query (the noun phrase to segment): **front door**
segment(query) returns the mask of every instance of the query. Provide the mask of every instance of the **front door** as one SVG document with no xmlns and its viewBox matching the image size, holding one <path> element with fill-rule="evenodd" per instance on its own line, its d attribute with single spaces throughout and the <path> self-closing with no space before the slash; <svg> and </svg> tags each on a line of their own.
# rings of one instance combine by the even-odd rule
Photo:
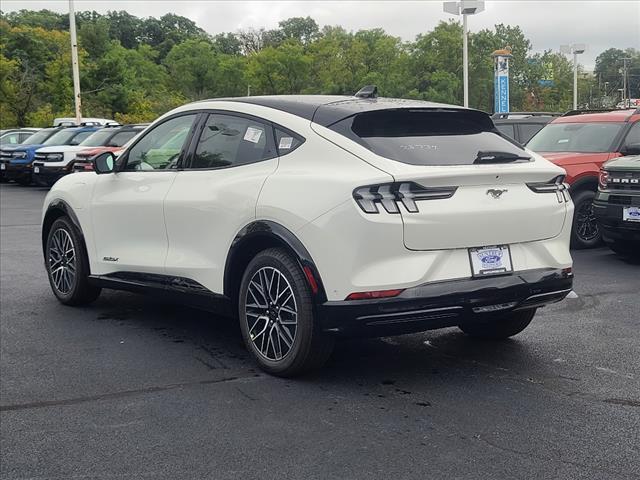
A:
<svg viewBox="0 0 640 480">
<path fill-rule="evenodd" d="M 198 114 L 192 113 L 172 117 L 160 123 L 144 134 L 119 160 L 118 172 L 100 175 L 96 183 L 92 198 L 93 235 L 96 253 L 95 262 L 91 273 L 98 274 L 129 271 L 163 274 L 168 245 L 163 208 L 163 202 L 175 179 Z"/>
</svg>

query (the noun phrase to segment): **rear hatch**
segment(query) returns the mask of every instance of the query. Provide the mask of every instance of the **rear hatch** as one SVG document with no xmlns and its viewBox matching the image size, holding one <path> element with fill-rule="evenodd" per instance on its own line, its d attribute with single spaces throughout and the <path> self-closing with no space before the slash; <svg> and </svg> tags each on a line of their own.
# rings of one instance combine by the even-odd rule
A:
<svg viewBox="0 0 640 480">
<path fill-rule="evenodd" d="M 435 250 L 528 242 L 551 238 L 560 234 L 567 217 L 569 197 L 562 182 L 563 170 L 499 134 L 487 114 L 473 110 L 450 108 L 426 109 L 406 108 L 361 113 L 338 122 L 329 128 L 355 141 L 372 154 L 361 157 L 392 175 L 395 180 L 394 185 L 381 187 L 383 192 L 393 191 L 403 221 L 405 247 L 414 250 Z M 380 187 L 372 186 L 373 195 L 380 193 Z M 385 214 L 386 207 L 379 212 Z"/>
</svg>

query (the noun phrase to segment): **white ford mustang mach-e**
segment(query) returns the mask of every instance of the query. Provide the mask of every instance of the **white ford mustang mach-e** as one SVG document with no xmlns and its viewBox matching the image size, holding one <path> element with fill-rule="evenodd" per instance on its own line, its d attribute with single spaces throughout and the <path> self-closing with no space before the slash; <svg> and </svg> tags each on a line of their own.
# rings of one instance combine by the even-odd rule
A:
<svg viewBox="0 0 640 480">
<path fill-rule="evenodd" d="M 563 170 L 499 134 L 488 115 L 477 110 L 420 101 L 378 98 L 372 87 L 352 96 L 270 96 L 221 99 L 194 103 L 172 110 L 152 124 L 116 159 L 108 152 L 95 159 L 95 171 L 65 176 L 48 193 L 43 210 L 42 239 L 46 267 L 53 292 L 62 303 L 79 306 L 95 300 L 103 288 L 159 293 L 238 318 L 247 347 L 263 369 L 276 375 L 292 375 L 322 364 L 330 354 L 334 338 L 343 335 L 394 335 L 456 325 L 473 337 L 500 339 L 517 334 L 531 322 L 537 308 L 563 299 L 572 289 L 572 262 L 568 248 L 573 207 L 563 180 Z"/>
</svg>

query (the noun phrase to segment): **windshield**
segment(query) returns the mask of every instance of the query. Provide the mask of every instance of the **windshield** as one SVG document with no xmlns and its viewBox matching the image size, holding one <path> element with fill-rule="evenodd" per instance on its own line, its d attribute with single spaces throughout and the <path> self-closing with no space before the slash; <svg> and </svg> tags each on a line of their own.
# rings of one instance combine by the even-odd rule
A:
<svg viewBox="0 0 640 480">
<path fill-rule="evenodd" d="M 625 123 L 603 122 L 601 123 L 564 123 L 548 124 L 533 137 L 527 144 L 528 149 L 538 152 L 562 152 L 595 153 L 610 152 L 613 142 Z"/>
<path fill-rule="evenodd" d="M 361 113 L 331 125 L 330 128 L 354 140 L 375 153 L 386 158 L 413 165 L 466 165 L 473 164 L 481 152 L 490 152 L 503 154 L 509 157 L 520 158 L 526 154 L 523 150 L 494 131 L 494 125 L 485 113 L 468 110 L 432 110 L 410 109 L 391 109 Z"/>
<path fill-rule="evenodd" d="M 56 131 L 52 130 L 42 130 L 37 132 L 30 136 L 27 140 L 23 142 L 23 145 L 33 145 L 42 144 Z"/>
<path fill-rule="evenodd" d="M 72 130 L 62 130 L 52 136 L 44 142 L 44 145 L 64 145 L 68 144 L 71 139 L 78 133 Z"/>
<path fill-rule="evenodd" d="M 113 130 L 101 130 L 94 133 L 87 138 L 82 142 L 78 145 L 92 147 L 105 145 L 113 134 Z"/>
</svg>

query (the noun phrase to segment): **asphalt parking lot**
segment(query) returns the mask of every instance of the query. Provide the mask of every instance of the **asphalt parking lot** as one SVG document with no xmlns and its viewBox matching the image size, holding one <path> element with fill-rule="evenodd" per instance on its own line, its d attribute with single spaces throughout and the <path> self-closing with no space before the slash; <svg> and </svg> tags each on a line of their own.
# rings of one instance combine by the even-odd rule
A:
<svg viewBox="0 0 640 480">
<path fill-rule="evenodd" d="M 504 344 L 471 341 L 455 328 L 385 339 L 353 340 L 340 343 L 326 368 L 302 379 L 284 380 L 259 373 L 242 347 L 239 330 L 232 322 L 216 319 L 208 313 L 131 294 L 106 291 L 94 305 L 84 308 L 63 307 L 51 295 L 42 263 L 39 220 L 45 189 L 0 184 L 1 253 L 0 388 L 1 479 L 103 479 L 370 478 L 639 479 L 640 467 L 640 265 L 625 262 L 605 248 L 574 252 L 577 298 L 542 309 L 528 330 Z"/>
</svg>

